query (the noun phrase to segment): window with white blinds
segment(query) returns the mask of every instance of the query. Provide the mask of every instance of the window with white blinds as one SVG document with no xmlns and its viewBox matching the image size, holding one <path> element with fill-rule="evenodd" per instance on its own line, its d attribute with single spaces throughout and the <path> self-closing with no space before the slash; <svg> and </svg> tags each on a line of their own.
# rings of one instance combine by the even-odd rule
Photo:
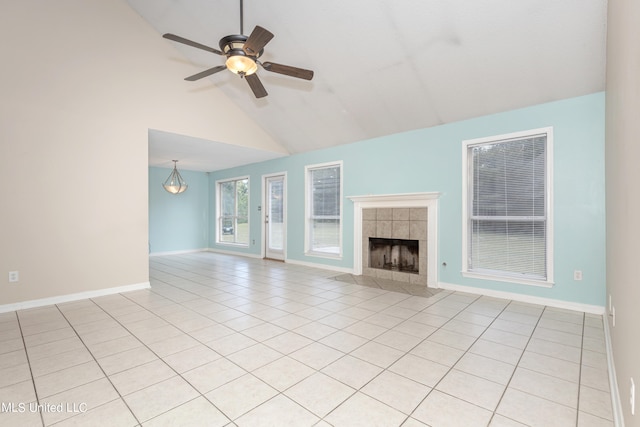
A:
<svg viewBox="0 0 640 427">
<path fill-rule="evenodd" d="M 312 254 L 332 257 L 341 255 L 341 240 L 342 182 L 342 163 L 337 163 L 306 166 L 307 229 L 306 234 L 306 252 Z"/>
<path fill-rule="evenodd" d="M 550 232 L 550 152 L 549 148 L 551 128 L 528 133 L 510 135 L 489 139 L 465 141 L 467 180 L 465 196 L 466 220 L 466 272 L 509 279 L 547 282 L 551 281 Z"/>
</svg>

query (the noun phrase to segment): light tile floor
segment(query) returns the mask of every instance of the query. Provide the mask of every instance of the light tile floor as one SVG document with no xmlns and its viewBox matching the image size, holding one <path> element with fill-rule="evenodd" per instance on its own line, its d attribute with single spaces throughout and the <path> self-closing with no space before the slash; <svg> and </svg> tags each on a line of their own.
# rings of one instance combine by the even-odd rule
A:
<svg viewBox="0 0 640 427">
<path fill-rule="evenodd" d="M 602 318 L 594 315 L 448 291 L 424 297 L 336 281 L 332 272 L 294 265 L 211 253 L 197 253 L 150 258 L 151 289 L 8 313 L 0 315 L 0 425 L 5 426 L 313 426 L 612 426 L 612 416 Z"/>
</svg>

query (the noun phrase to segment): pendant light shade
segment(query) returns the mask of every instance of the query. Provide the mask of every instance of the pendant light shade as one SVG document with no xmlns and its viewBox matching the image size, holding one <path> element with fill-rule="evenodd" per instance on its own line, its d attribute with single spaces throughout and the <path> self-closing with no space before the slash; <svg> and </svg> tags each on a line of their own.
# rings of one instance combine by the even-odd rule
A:
<svg viewBox="0 0 640 427">
<path fill-rule="evenodd" d="M 188 186 L 180 174 L 177 169 L 177 160 L 173 160 L 174 164 L 174 169 L 166 180 L 163 184 L 164 189 L 168 192 L 172 194 L 178 194 L 183 192 L 187 190 Z"/>
</svg>

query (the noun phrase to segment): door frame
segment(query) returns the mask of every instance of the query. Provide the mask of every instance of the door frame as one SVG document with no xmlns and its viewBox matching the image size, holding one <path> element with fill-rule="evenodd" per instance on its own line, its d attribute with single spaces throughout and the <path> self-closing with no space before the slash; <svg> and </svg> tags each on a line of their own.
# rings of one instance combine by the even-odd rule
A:
<svg viewBox="0 0 640 427">
<path fill-rule="evenodd" d="M 272 256 L 268 257 L 270 259 L 286 261 L 287 255 L 287 191 L 287 171 L 280 172 L 262 175 L 262 187 L 261 230 L 262 241 L 261 250 L 261 254 L 262 258 L 267 258 L 268 230 L 266 220 L 267 210 L 269 206 L 268 179 L 282 176 L 283 184 L 283 246 L 281 258 L 277 258 Z"/>
</svg>

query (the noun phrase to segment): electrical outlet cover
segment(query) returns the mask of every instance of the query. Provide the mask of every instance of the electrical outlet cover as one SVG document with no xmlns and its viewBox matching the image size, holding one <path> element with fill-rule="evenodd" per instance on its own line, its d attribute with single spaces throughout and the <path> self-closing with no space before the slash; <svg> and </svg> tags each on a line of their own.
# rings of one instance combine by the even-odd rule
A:
<svg viewBox="0 0 640 427">
<path fill-rule="evenodd" d="M 612 326 L 615 327 L 615 306 L 612 306 L 611 312 L 610 315 L 612 323 Z"/>
<path fill-rule="evenodd" d="M 633 378 L 630 378 L 630 404 L 631 414 L 634 415 L 635 411 L 635 386 Z"/>
</svg>

